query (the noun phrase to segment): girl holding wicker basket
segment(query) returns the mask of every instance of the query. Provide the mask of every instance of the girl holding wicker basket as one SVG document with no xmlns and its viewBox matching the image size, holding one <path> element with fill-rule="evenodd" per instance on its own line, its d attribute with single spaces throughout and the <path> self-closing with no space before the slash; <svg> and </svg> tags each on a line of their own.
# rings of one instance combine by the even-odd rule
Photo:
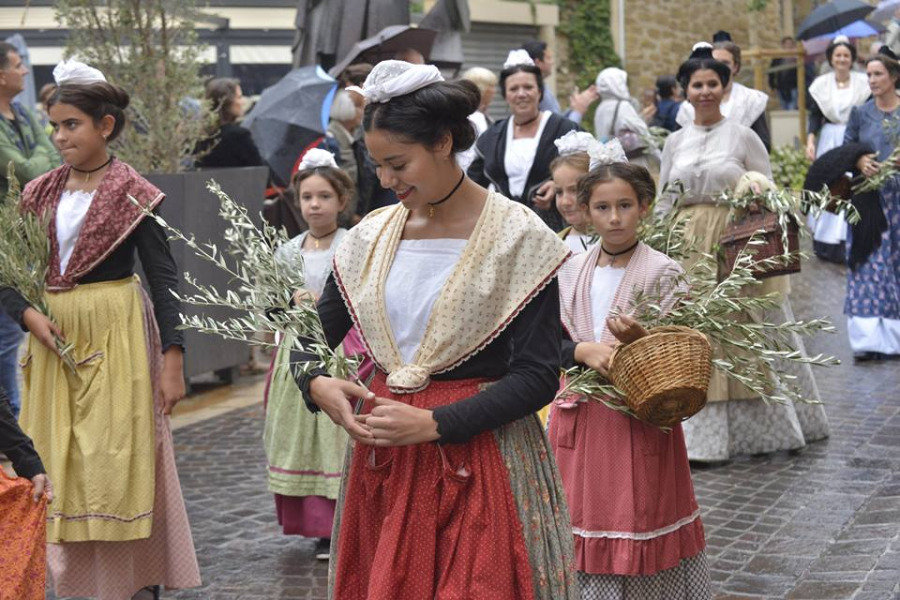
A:
<svg viewBox="0 0 900 600">
<path fill-rule="evenodd" d="M 694 494 L 683 433 L 678 423 L 667 432 L 592 400 L 562 396 L 553 405 L 548 434 L 560 469 L 572 519 L 576 556 L 575 562 L 583 599 L 610 598 L 624 599 L 667 598 L 704 599 L 711 596 L 703 526 Z M 593 169 L 578 182 L 577 199 L 602 240 L 592 249 L 569 260 L 560 272 L 561 317 L 567 336 L 563 341 L 562 358 L 567 367 L 579 364 L 607 375 L 614 346 L 646 337 L 647 333 L 632 317 L 617 312 L 627 310 L 638 293 L 659 294 L 671 306 L 682 270 L 675 261 L 638 241 L 638 224 L 648 212 L 656 191 L 654 181 L 645 168 L 627 163 L 620 145 L 616 142 L 589 149 Z"/>
</svg>

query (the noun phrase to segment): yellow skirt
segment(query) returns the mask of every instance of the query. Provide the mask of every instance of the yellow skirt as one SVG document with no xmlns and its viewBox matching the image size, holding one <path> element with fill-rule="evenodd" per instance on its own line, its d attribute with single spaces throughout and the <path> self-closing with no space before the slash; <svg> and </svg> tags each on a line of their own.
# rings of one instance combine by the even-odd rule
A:
<svg viewBox="0 0 900 600">
<path fill-rule="evenodd" d="M 685 239 L 693 243 L 696 252 L 682 262 L 682 267 L 688 271 L 700 258 L 701 253 L 715 253 L 728 222 L 730 214 L 730 208 L 726 206 L 707 204 L 697 204 L 679 208 L 679 219 L 687 219 L 685 226 Z M 708 394 L 708 402 L 758 398 L 758 395 L 745 386 L 728 377 L 717 369 L 713 369 Z M 762 296 L 775 291 L 786 297 L 790 290 L 789 276 L 780 276 L 764 279 L 762 285 L 752 287 L 746 291 L 755 296 Z M 748 313 L 742 317 L 760 323 L 763 318 L 763 314 Z M 723 358 L 721 350 L 713 343 L 714 358 Z"/>
<path fill-rule="evenodd" d="M 25 385 L 21 418 L 22 428 L 32 437 L 54 484 L 55 498 L 48 512 L 48 541 L 52 543 L 83 541 L 123 541 L 147 538 L 151 533 L 155 485 L 153 391 L 147 354 L 144 318 L 145 305 L 137 276 L 122 280 L 82 285 L 68 291 L 48 294 L 49 307 L 67 340 L 76 344 L 72 354 L 78 365 L 74 373 L 55 354 L 31 337 L 23 365 Z"/>
</svg>

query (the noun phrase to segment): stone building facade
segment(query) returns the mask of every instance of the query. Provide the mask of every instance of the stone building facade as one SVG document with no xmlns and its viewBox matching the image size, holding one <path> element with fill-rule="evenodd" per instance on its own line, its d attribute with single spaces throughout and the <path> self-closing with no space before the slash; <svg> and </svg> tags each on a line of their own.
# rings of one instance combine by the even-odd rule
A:
<svg viewBox="0 0 900 600">
<path fill-rule="evenodd" d="M 611 28 L 625 69 L 629 74 L 629 86 L 633 96 L 638 97 L 643 89 L 654 87 L 656 77 L 661 74 L 674 74 L 681 63 L 687 58 L 694 43 L 704 40 L 709 41 L 716 30 L 726 30 L 743 50 L 751 48 L 755 42 L 764 48 L 777 48 L 785 32 L 791 33 L 797 14 L 804 10 L 799 4 L 810 4 L 812 0 L 794 0 L 788 8 L 789 24 L 785 25 L 785 2 L 790 0 L 769 0 L 764 10 L 752 13 L 747 10 L 746 0 L 610 0 L 612 9 Z M 738 80 L 747 85 L 753 85 L 753 70 L 751 61 L 745 61 Z M 566 40 L 560 36 L 558 44 L 561 61 L 564 65 L 567 49 Z M 565 73 L 561 73 L 560 83 L 572 87 Z M 619 15 L 620 8 L 624 8 L 623 14 Z"/>
</svg>

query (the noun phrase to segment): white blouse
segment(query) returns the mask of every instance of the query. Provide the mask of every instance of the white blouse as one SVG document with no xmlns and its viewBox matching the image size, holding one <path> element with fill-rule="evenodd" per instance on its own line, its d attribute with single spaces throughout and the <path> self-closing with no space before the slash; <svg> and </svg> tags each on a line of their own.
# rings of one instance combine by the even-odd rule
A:
<svg viewBox="0 0 900 600">
<path fill-rule="evenodd" d="M 60 261 L 60 274 L 65 274 L 69 262 L 88 211 L 93 200 L 95 193 L 78 190 L 73 191 L 65 190 L 61 196 L 56 215 L 56 230 Z"/>
<path fill-rule="evenodd" d="M 411 363 L 422 341 L 435 302 L 458 261 L 468 240 L 464 239 L 425 239 L 421 240 L 401 240 L 399 244 L 385 284 L 385 304 L 393 335 L 403 360 L 407 363 Z"/>
<path fill-rule="evenodd" d="M 335 252 L 347 230 L 341 228 L 336 231 L 329 248 L 317 250 L 313 249 L 304 249 L 303 244 L 309 232 L 304 232 L 278 247 L 275 252 L 275 258 L 281 265 L 291 268 L 301 268 L 302 265 L 306 290 L 313 292 L 317 297 L 322 295 L 328 277 L 332 271 L 332 263 Z"/>
<path fill-rule="evenodd" d="M 725 118 L 711 126 L 699 126 L 692 123 L 668 137 L 663 151 L 659 184 L 661 190 L 667 183 L 679 181 L 685 186 L 686 194 L 682 201 L 684 205 L 707 203 L 715 203 L 719 194 L 728 189 L 733 189 L 742 175 L 748 171 L 757 171 L 772 179 L 772 174 L 768 153 L 758 135 L 752 129 Z M 657 210 L 665 212 L 671 209 L 674 197 L 660 197 Z"/>
<path fill-rule="evenodd" d="M 563 240 L 569 248 L 574 254 L 579 254 L 591 249 L 599 238 L 591 235 L 577 233 L 573 230 Z"/>
<path fill-rule="evenodd" d="M 521 198 L 525 191 L 525 187 L 537 150 L 539 142 L 551 112 L 543 111 L 538 129 L 534 137 L 514 139 L 514 131 L 513 116 L 509 117 L 506 139 L 506 149 L 504 159 L 504 168 L 508 178 L 510 194 L 517 198 Z"/>
<path fill-rule="evenodd" d="M 616 268 L 608 265 L 601 267 L 596 267 L 592 281 L 590 293 L 591 301 L 591 311 L 595 341 L 599 341 L 605 329 L 605 321 L 610 311 L 613 300 L 626 271 L 626 267 Z"/>
</svg>

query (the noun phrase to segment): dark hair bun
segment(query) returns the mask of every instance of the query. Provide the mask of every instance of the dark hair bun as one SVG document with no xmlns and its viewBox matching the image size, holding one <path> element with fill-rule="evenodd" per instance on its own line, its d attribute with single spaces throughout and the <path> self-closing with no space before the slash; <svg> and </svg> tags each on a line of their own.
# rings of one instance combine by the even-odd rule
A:
<svg viewBox="0 0 900 600">
<path fill-rule="evenodd" d="M 452 139 L 452 152 L 457 153 L 469 148 L 475 143 L 476 133 L 468 117 L 478 109 L 481 99 L 480 92 L 475 84 L 467 80 L 454 80 L 434 83 L 408 94 L 396 97 L 385 103 L 371 103 L 366 108 L 363 123 L 365 132 L 374 128 L 387 130 L 430 148 L 435 146 L 449 133 Z"/>
<path fill-rule="evenodd" d="M 130 103 L 129 94 L 122 88 L 114 84 L 100 81 L 88 84 L 71 84 L 65 83 L 57 87 L 46 103 L 48 109 L 55 104 L 60 103 L 72 105 L 93 118 L 96 123 L 106 116 L 112 116 L 115 121 L 114 128 L 107 139 L 110 143 L 121 133 L 126 121 L 125 111 Z"/>
</svg>

